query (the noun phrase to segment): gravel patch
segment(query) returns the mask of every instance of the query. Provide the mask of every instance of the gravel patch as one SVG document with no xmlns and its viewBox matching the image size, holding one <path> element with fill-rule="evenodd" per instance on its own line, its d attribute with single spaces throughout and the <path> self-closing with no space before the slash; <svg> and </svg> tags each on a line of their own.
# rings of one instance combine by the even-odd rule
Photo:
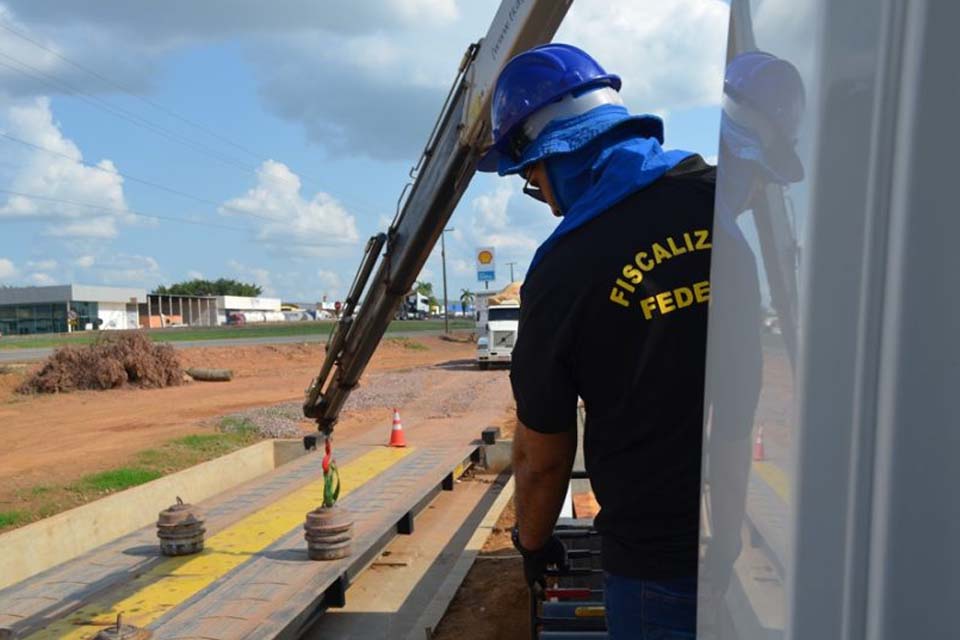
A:
<svg viewBox="0 0 960 640">
<path fill-rule="evenodd" d="M 384 373 L 372 375 L 353 391 L 344 407 L 344 411 L 354 411 L 381 408 L 390 409 L 407 405 L 416 399 L 420 391 L 428 385 L 429 369 L 413 369 L 404 371 Z"/>
<path fill-rule="evenodd" d="M 291 402 L 273 406 L 251 409 L 226 416 L 221 422 L 222 428 L 226 431 L 241 429 L 255 428 L 259 436 L 263 438 L 297 438 L 304 434 L 299 424 L 304 420 L 300 403 Z"/>
</svg>

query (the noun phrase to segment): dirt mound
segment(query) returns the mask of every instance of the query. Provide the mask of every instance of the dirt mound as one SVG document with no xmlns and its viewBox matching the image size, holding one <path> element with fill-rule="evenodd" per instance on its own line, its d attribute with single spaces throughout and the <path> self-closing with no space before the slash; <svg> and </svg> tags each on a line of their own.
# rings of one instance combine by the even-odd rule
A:
<svg viewBox="0 0 960 640">
<path fill-rule="evenodd" d="M 44 362 L 43 366 L 20 385 L 17 391 L 24 394 L 39 393 L 55 393 L 82 390 L 104 390 L 130 385 L 145 388 L 156 388 L 180 385 L 183 380 L 183 371 L 173 347 L 165 344 L 156 344 L 139 332 L 131 332 L 115 335 L 103 335 L 94 343 L 85 347 L 66 346 L 58 349 Z"/>
</svg>

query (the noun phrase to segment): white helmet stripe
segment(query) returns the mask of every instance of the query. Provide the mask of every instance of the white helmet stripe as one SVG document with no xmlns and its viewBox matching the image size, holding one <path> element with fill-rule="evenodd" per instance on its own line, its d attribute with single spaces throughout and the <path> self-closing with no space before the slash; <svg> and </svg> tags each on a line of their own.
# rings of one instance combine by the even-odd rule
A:
<svg viewBox="0 0 960 640">
<path fill-rule="evenodd" d="M 624 105 L 623 100 L 617 91 L 611 87 L 602 87 L 577 96 L 569 94 L 560 100 L 549 105 L 533 113 L 523 124 L 524 133 L 531 140 L 535 139 L 549 123 L 555 120 L 568 118 L 580 115 L 600 106 L 611 104 L 616 105 Z"/>
</svg>

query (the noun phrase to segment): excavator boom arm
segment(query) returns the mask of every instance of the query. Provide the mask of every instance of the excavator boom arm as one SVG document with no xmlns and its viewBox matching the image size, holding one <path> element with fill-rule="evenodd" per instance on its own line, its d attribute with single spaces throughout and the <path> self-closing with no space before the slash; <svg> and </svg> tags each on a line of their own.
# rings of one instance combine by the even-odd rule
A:
<svg viewBox="0 0 960 640">
<path fill-rule="evenodd" d="M 414 181 L 398 206 L 398 212 L 388 232 L 371 238 L 339 320 L 328 342 L 326 357 L 320 372 L 308 388 L 303 408 L 305 416 L 315 419 L 323 433 L 331 432 L 350 393 L 355 387 L 393 317 L 402 299 L 410 290 L 475 172 L 490 135 L 490 102 L 497 75 L 505 62 L 518 52 L 551 40 L 573 0 L 503 0 L 485 38 L 469 47 L 461 62 L 456 78 L 417 166 L 411 172 Z M 362 304 L 357 303 L 366 289 Z"/>
</svg>

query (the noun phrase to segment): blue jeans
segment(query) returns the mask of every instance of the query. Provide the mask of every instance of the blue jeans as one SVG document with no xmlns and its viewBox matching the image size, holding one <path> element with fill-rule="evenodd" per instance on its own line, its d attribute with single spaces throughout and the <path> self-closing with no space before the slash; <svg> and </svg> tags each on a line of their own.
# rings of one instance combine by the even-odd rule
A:
<svg viewBox="0 0 960 640">
<path fill-rule="evenodd" d="M 609 640 L 695 640 L 696 633 L 697 577 L 657 581 L 643 580 L 618 576 L 604 572 L 604 594 Z"/>
</svg>

